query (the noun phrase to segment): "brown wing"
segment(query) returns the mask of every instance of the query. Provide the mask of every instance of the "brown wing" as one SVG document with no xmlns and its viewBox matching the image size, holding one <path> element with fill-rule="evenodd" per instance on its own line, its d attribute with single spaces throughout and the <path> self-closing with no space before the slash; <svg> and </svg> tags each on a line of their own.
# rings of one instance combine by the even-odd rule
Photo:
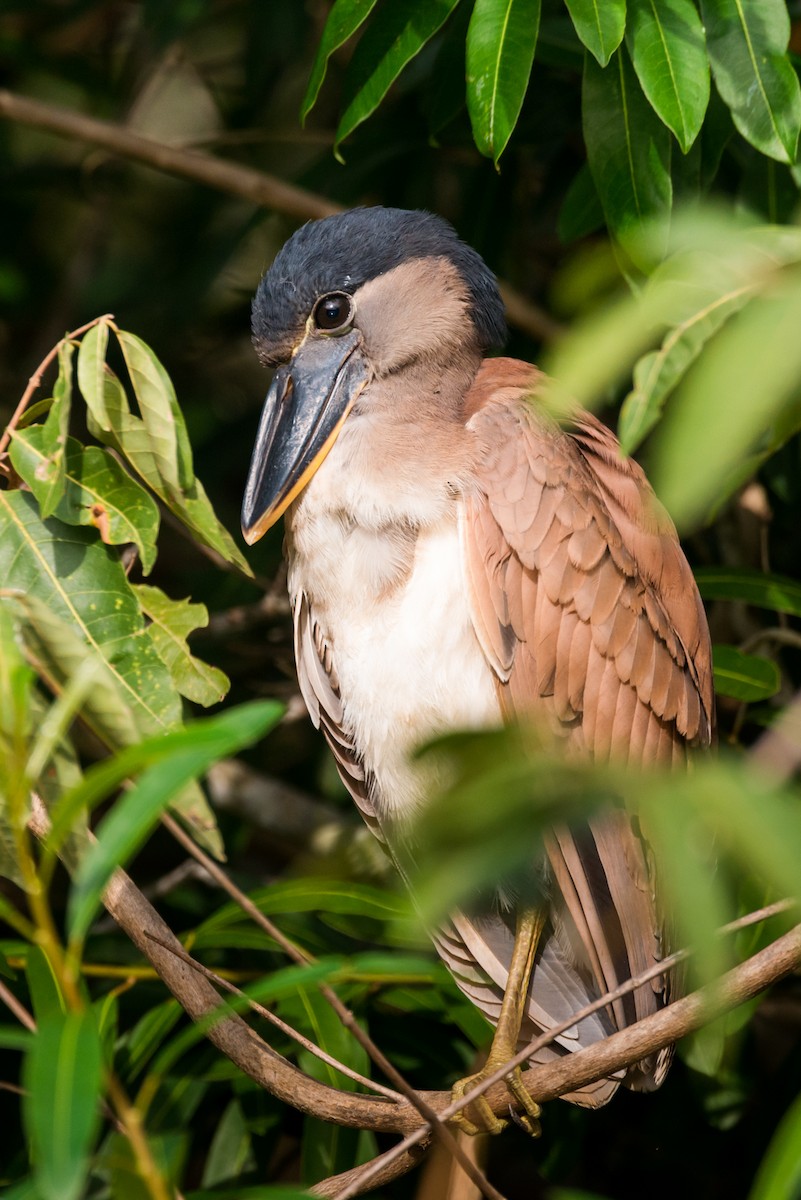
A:
<svg viewBox="0 0 801 1200">
<path fill-rule="evenodd" d="M 497 679 L 502 706 L 507 715 L 541 714 L 564 739 L 566 750 L 642 763 L 685 762 L 689 746 L 710 744 L 713 724 L 711 654 L 705 618 L 694 581 L 673 527 L 637 466 L 621 456 L 615 437 L 591 416 L 583 413 L 559 428 L 538 412 L 530 399 L 538 376 L 528 365 L 502 359 L 485 362 L 468 399 L 469 423 L 480 443 L 478 491 L 464 502 L 462 525 L 464 556 L 476 633 Z M 662 955 L 662 937 L 643 845 L 623 812 L 589 822 L 581 832 L 555 829 L 547 840 L 548 859 L 561 894 L 552 917 L 552 935 L 580 974 L 602 993 L 649 966 Z M 615 1003 L 611 1014 L 619 1029 L 665 1004 L 668 984 L 656 984 Z M 628 1086 L 657 1087 L 670 1059 L 665 1053 L 628 1071 Z M 581 1103 L 598 1103 L 598 1098 L 580 1094 L 571 1098 Z M 533 979 L 532 1004 L 537 999 L 539 963 Z"/>
</svg>

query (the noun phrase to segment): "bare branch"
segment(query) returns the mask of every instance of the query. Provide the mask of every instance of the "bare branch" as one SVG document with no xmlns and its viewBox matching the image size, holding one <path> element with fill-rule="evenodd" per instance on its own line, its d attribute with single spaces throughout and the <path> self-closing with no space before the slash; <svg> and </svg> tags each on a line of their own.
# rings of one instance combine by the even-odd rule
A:
<svg viewBox="0 0 801 1200">
<path fill-rule="evenodd" d="M 97 119 L 0 89 L 0 117 L 101 147 L 110 153 L 143 163 L 156 169 L 197 182 L 276 210 L 300 220 L 318 219 L 342 211 L 341 206 L 319 195 L 283 181 L 275 176 L 222 160 L 201 151 L 170 146 L 135 133 L 120 125 Z M 538 340 L 553 340 L 561 331 L 561 326 L 548 314 L 501 280 L 500 285 L 510 323 Z"/>
<path fill-rule="evenodd" d="M 92 320 L 67 334 L 56 343 L 44 358 L 30 377 L 27 385 L 13 414 L 0 439 L 0 457 L 5 451 L 12 434 L 36 391 L 41 384 L 45 372 L 58 355 L 61 345 L 74 339 L 85 333 L 94 326 L 101 322 L 113 319 L 111 314 L 106 314 Z"/>
<path fill-rule="evenodd" d="M 373 1164 L 385 1157 L 382 1155 L 368 1163 L 322 1181 L 310 1188 L 311 1195 L 325 1197 L 338 1197 L 344 1188 L 359 1184 L 370 1169 L 368 1181 L 370 1188 L 382 1186 L 405 1174 L 419 1165 L 430 1147 L 430 1133 L 421 1138 L 419 1143 L 398 1155 L 379 1169 L 372 1171 Z M 360 1194 L 362 1190 L 361 1186 L 353 1195 Z"/>
</svg>

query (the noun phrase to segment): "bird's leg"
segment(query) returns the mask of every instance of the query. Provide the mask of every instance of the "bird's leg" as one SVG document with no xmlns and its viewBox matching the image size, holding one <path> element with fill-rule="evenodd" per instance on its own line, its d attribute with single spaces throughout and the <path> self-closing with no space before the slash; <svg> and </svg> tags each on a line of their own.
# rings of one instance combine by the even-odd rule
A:
<svg viewBox="0 0 801 1200">
<path fill-rule="evenodd" d="M 546 910 L 544 906 L 524 909 L 518 915 L 512 955 L 501 1010 L 487 1060 L 482 1070 L 457 1082 L 452 1091 L 453 1099 L 459 1099 L 513 1057 L 517 1050 L 521 1026 L 526 1011 L 528 990 L 534 959 L 546 917 Z M 540 1131 L 539 1121 L 540 1107 L 532 1098 L 522 1083 L 522 1073 L 519 1065 L 505 1077 L 505 1084 L 523 1109 L 523 1115 L 518 1119 L 532 1136 L 538 1136 Z M 470 1105 L 474 1115 L 480 1118 L 481 1124 L 476 1124 L 467 1117 L 464 1111 L 452 1119 L 460 1128 L 471 1134 L 483 1132 L 498 1133 L 505 1127 L 507 1122 L 495 1116 L 485 1098 L 481 1096 Z"/>
</svg>

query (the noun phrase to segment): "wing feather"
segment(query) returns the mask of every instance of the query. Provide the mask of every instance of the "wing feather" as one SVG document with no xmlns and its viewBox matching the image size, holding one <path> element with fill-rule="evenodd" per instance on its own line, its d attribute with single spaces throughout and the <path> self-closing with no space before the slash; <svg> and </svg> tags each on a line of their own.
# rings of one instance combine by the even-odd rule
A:
<svg viewBox="0 0 801 1200">
<path fill-rule="evenodd" d="M 713 729 L 711 654 L 703 608 L 672 525 L 658 504 L 639 466 L 623 458 L 613 434 L 587 413 L 557 427 L 531 403 L 533 375 L 511 360 L 490 360 L 482 366 L 467 405 L 469 425 L 480 447 L 477 487 L 463 502 L 463 540 L 474 621 L 481 646 L 504 646 L 500 672 L 498 648 L 486 658 L 495 672 L 503 710 L 510 716 L 539 715 L 564 732 L 569 753 L 583 748 L 599 760 L 610 758 L 637 763 L 683 761 L 689 745 L 709 745 Z M 545 846 L 554 883 L 552 925 L 534 969 L 528 1017 L 538 1026 L 556 1021 L 553 996 L 538 979 L 545 956 L 583 981 L 585 1000 L 645 969 L 662 954 L 662 929 L 647 865 L 648 851 L 623 811 L 589 821 L 583 830 L 554 829 Z M 451 931 L 500 987 L 498 928 L 465 925 L 461 916 Z M 659 984 L 614 1003 L 610 1020 L 619 1029 L 664 1004 L 668 986 Z M 671 1057 L 667 1052 L 629 1068 L 624 1081 L 633 1088 L 657 1086 Z M 620 1081 L 612 1078 L 597 1093 L 570 1097 L 580 1103 L 606 1102 Z M 503 571 L 488 577 L 488 563 L 504 563 Z M 495 938 L 495 959 L 486 946 Z"/>
</svg>

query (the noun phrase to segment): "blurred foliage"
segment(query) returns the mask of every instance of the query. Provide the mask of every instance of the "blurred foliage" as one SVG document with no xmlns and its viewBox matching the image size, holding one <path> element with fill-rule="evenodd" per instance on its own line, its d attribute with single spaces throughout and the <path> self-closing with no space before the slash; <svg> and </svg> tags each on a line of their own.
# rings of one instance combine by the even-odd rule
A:
<svg viewBox="0 0 801 1200">
<path fill-rule="evenodd" d="M 0 501 L 0 872 L 0 981 L 37 1019 L 35 1036 L 0 1005 L 0 1082 L 27 1092 L 0 1091 L 0 1183 L 16 1196 L 292 1196 L 293 1187 L 372 1156 L 376 1141 L 302 1119 L 266 1094 L 198 1037 L 133 947 L 96 909 L 110 867 L 135 856 L 135 876 L 201 961 L 268 996 L 277 1013 L 363 1073 L 364 1055 L 320 1005 L 313 979 L 326 976 L 412 1084 L 443 1088 L 468 1069 L 488 1029 L 433 958 L 376 856 L 369 854 L 318 738 L 298 713 L 277 531 L 248 555 L 255 580 L 231 537 L 265 381 L 249 346 L 249 299 L 263 270 L 294 225 L 286 215 L 20 123 L 0 123 L 0 403 L 6 423 L 36 366 L 57 346 L 54 365 L 14 435 Z M 546 361 L 565 392 L 599 409 L 643 460 L 685 532 L 713 628 L 723 758 L 680 781 L 608 777 L 523 753 L 510 732 L 438 747 L 447 787 L 429 819 L 424 902 L 432 914 L 474 884 L 522 863 L 544 820 L 623 794 L 655 835 L 682 931 L 707 947 L 701 976 L 721 960 L 713 925 L 798 887 L 799 793 L 742 767 L 742 755 L 801 686 L 801 235 L 798 230 L 801 6 L 781 0 L 611 0 L 601 5 L 580 0 L 196 0 L 6 0 L 0 18 L 5 86 L 71 112 L 90 114 L 174 147 L 198 148 L 275 175 L 339 204 L 382 203 L 440 211 L 527 300 L 573 323 L 570 334 L 546 349 L 513 332 L 509 352 Z M 793 978 L 686 1043 L 665 1087 L 653 1097 L 621 1095 L 599 1113 L 549 1104 L 541 1143 L 506 1132 L 490 1149 L 492 1178 L 509 1198 L 550 1195 L 783 1197 L 799 1194 L 799 981 Z M 257 905 L 323 965 L 299 984 L 275 945 L 199 875 L 155 821 L 174 802 Z M 127 1097 L 140 1113 L 152 1166 L 98 1107 L 98 1096 Z M 245 756 L 240 778 L 225 764 L 209 774 L 218 823 L 197 780 L 214 760 L 252 743 L 279 717 L 273 698 L 289 704 L 288 718 Z M 23 825 L 36 782 L 54 823 L 49 843 L 35 849 Z M 775 925 L 721 945 L 724 956 L 749 954 L 777 933 Z M 330 1071 L 271 1030 L 270 1043 L 314 1073 Z M 217 706 L 227 688 L 226 708 L 197 719 L 189 704 Z M 414 1177 L 380 1193 L 413 1196 Z M 83 860 L 72 882 L 56 860 Z M 100 842 L 86 850 L 89 818 Z"/>
</svg>

